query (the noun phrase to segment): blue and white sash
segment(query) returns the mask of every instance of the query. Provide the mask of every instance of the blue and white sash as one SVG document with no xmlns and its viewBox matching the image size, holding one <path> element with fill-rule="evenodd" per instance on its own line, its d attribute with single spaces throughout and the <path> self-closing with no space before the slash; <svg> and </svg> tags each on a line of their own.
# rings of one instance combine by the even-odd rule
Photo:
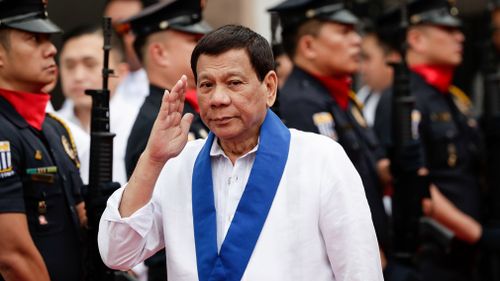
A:
<svg viewBox="0 0 500 281">
<path fill-rule="evenodd" d="M 260 131 L 259 145 L 254 163 L 247 183 L 226 236 L 219 254 L 217 246 L 216 209 L 215 211 L 210 151 L 214 138 L 214 134 L 210 133 L 195 162 L 192 180 L 192 205 L 198 275 L 200 281 L 236 281 L 241 279 L 245 271 L 270 209 L 284 170 L 287 160 L 290 143 L 290 132 L 277 116 L 269 109 Z"/>
</svg>

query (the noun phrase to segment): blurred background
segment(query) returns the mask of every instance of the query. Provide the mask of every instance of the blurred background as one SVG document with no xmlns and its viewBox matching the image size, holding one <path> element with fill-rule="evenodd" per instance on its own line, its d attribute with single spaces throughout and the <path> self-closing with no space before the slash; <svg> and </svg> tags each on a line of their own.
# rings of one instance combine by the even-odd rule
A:
<svg viewBox="0 0 500 281">
<path fill-rule="evenodd" d="M 464 61 L 455 74 L 455 84 L 468 93 L 472 93 L 472 81 L 481 61 L 480 44 L 485 40 L 488 31 L 487 24 L 488 20 L 487 7 L 488 0 L 458 0 L 454 1 L 460 12 L 460 16 L 464 23 L 463 29 L 466 39 L 464 54 Z M 203 13 L 205 18 L 215 29 L 225 24 L 241 24 L 251 28 L 270 40 L 271 36 L 270 27 L 270 17 L 266 10 L 283 0 L 207 0 L 206 8 Z M 68 30 L 78 25 L 100 21 L 106 0 L 50 0 L 49 11 L 51 19 L 64 29 Z M 350 0 L 350 4 L 358 16 L 366 20 L 373 20 L 385 10 L 401 2 L 397 0 Z M 54 92 L 52 102 L 57 110 L 62 103 L 63 99 L 58 86 Z M 61 39 L 56 37 L 54 41 L 59 49 Z"/>
</svg>

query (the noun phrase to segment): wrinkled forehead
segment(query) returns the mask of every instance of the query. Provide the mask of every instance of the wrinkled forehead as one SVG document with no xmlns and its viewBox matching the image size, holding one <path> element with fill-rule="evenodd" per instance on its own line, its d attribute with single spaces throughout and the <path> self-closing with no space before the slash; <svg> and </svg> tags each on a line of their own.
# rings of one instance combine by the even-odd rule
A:
<svg viewBox="0 0 500 281">
<path fill-rule="evenodd" d="M 213 54 L 203 53 L 198 57 L 196 70 L 197 68 L 198 78 L 209 75 L 227 75 L 234 74 L 238 73 L 248 75 L 257 75 L 251 64 L 249 55 L 245 49 L 231 49 L 218 54 Z"/>
</svg>

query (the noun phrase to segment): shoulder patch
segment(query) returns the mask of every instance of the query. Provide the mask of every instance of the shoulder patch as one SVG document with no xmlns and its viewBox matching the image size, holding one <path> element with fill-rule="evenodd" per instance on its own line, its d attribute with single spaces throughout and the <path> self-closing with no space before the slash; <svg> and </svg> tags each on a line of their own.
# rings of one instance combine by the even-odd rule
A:
<svg viewBox="0 0 500 281">
<path fill-rule="evenodd" d="M 61 136 L 61 141 L 65 151 L 75 164 L 77 168 L 80 168 L 80 162 L 78 156 L 77 150 L 73 136 L 66 122 L 59 117 L 51 113 L 47 113 L 48 116 L 54 120 L 61 124 L 61 125 L 65 130 L 69 138 L 69 142 L 65 135 Z"/>
<path fill-rule="evenodd" d="M 10 142 L 8 141 L 0 141 L 0 178 L 5 178 L 14 175 L 14 173 L 12 164 L 11 159 L 11 155 Z"/>
<path fill-rule="evenodd" d="M 337 134 L 335 130 L 335 122 L 333 117 L 331 113 L 329 112 L 318 112 L 320 113 L 315 113 L 313 116 L 313 121 L 316 126 L 317 127 L 320 134 L 330 137 L 335 140 L 339 140 Z"/>
</svg>

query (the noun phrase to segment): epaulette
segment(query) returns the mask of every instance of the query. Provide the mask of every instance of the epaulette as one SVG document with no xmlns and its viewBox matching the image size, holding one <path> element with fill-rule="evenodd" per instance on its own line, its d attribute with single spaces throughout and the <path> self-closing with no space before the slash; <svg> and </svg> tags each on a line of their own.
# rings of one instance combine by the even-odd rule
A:
<svg viewBox="0 0 500 281">
<path fill-rule="evenodd" d="M 472 103 L 470 99 L 462 90 L 457 87 L 453 85 L 449 86 L 449 91 L 452 96 L 455 103 L 458 108 L 463 114 L 468 115 L 472 113 Z"/>
<path fill-rule="evenodd" d="M 349 97 L 351 100 L 359 110 L 363 110 L 364 106 L 364 105 L 358 98 L 354 91 L 349 91 Z"/>
<path fill-rule="evenodd" d="M 69 138 L 69 144 L 65 144 L 64 137 L 62 140 L 64 148 L 68 154 L 75 164 L 77 168 L 80 168 L 80 162 L 78 157 L 77 148 L 74 139 L 73 135 L 69 127 L 64 120 L 54 114 L 50 113 L 47 113 L 47 116 L 58 122 L 65 130 Z"/>
</svg>

